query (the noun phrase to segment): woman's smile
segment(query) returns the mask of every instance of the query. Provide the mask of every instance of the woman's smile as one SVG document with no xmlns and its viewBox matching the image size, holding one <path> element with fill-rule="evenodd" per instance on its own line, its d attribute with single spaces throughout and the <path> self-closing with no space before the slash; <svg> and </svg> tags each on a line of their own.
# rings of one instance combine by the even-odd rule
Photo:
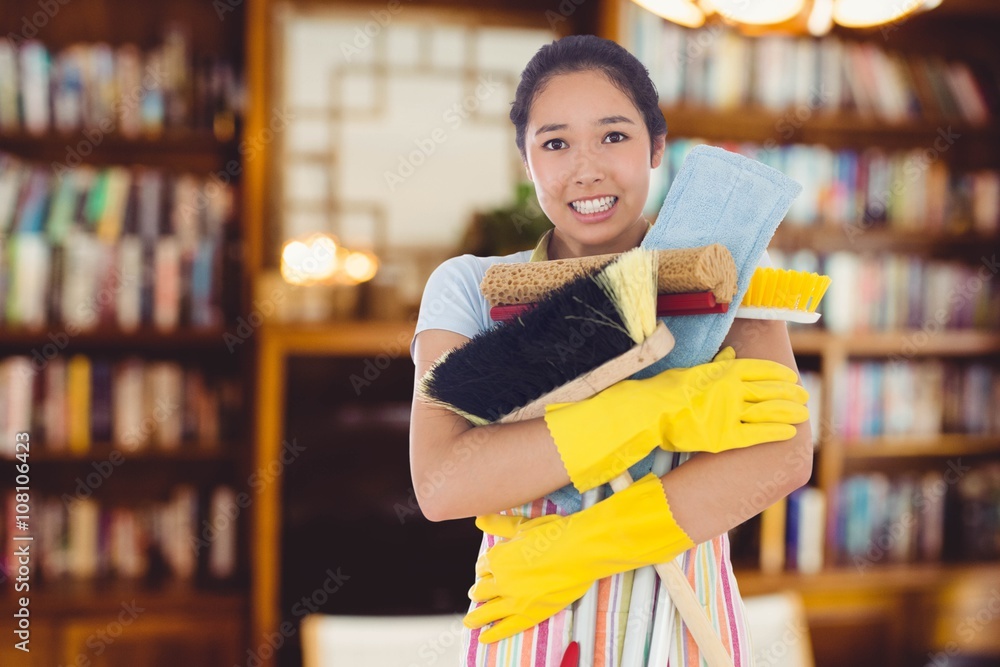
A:
<svg viewBox="0 0 1000 667">
<path fill-rule="evenodd" d="M 613 195 L 597 195 L 599 196 L 581 198 L 566 205 L 575 213 L 576 219 L 583 223 L 593 223 L 602 222 L 614 215 L 617 210 L 618 197 Z"/>
</svg>

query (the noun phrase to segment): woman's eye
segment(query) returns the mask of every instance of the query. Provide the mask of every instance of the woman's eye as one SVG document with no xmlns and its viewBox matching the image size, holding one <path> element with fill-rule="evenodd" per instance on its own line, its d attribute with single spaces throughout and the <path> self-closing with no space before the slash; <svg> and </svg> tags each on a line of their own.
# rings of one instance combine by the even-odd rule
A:
<svg viewBox="0 0 1000 667">
<path fill-rule="evenodd" d="M 561 147 L 557 146 L 552 146 L 552 144 L 561 144 L 565 147 L 565 142 L 560 139 L 551 139 L 542 144 L 543 147 L 548 148 L 552 150 L 557 150 Z"/>
<path fill-rule="evenodd" d="M 618 143 L 625 140 L 628 136 L 618 131 L 614 131 L 605 136 L 605 140 L 606 140 L 612 137 L 619 137 L 619 138 L 610 142 L 611 143 Z"/>
</svg>

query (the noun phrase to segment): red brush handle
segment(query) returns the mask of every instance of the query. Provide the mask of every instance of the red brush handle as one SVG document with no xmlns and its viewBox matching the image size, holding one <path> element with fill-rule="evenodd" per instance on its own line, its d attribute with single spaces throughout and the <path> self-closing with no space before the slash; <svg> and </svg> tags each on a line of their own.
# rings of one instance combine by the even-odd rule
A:
<svg viewBox="0 0 1000 667">
<path fill-rule="evenodd" d="M 580 650 L 577 641 L 572 641 L 568 646 L 560 663 L 559 667 L 579 667 Z"/>
<path fill-rule="evenodd" d="M 660 294 L 657 298 L 657 317 L 670 316 L 722 313 L 728 312 L 728 304 L 716 302 L 714 295 L 710 290 L 704 292 L 669 294 Z M 507 322 L 515 319 L 532 308 L 535 304 L 526 304 L 500 305 L 490 308 L 490 316 L 494 321 Z"/>
</svg>

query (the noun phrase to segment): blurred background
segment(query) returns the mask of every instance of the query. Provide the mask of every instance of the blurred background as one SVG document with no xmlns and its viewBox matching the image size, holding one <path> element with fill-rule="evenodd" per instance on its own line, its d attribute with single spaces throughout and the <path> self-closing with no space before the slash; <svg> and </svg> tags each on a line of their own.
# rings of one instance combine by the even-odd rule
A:
<svg viewBox="0 0 1000 667">
<path fill-rule="evenodd" d="M 1000 6 L 990 0 L 785 0 L 778 2 L 579 0 L 348 2 L 309 0 L 6 0 L 0 8 L 0 521 L 0 595 L 4 608 L 3 665 L 303 665 L 301 621 L 311 615 L 443 616 L 465 611 L 480 534 L 471 520 L 430 523 L 420 514 L 409 473 L 408 424 L 413 382 L 409 345 L 424 283 L 438 263 L 456 254 L 498 255 L 532 247 L 549 225 L 525 179 L 508 114 L 520 72 L 538 48 L 563 35 L 591 33 L 619 41 L 650 69 L 668 126 L 668 154 L 655 173 L 645 213 L 654 219 L 683 157 L 697 143 L 718 145 L 771 164 L 804 186 L 768 250 L 777 265 L 827 273 L 834 279 L 819 325 L 791 325 L 792 343 L 811 398 L 816 453 L 811 483 L 732 532 L 733 559 L 744 596 L 789 592 L 799 601 L 803 622 L 754 647 L 760 665 L 783 664 L 793 652 L 815 665 L 1000 665 L 1000 51 Z M 437 648 L 397 664 L 435 664 Z M 454 629 L 438 637 L 446 647 L 458 641 Z M 30 543 L 27 566 L 14 554 Z"/>
</svg>

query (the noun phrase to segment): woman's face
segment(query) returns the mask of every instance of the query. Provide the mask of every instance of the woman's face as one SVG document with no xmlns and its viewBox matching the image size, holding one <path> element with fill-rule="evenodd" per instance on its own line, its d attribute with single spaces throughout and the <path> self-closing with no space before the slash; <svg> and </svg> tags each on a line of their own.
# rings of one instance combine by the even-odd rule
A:
<svg viewBox="0 0 1000 667">
<path fill-rule="evenodd" d="M 649 188 L 650 170 L 660 164 L 664 145 L 661 137 L 651 159 L 649 135 L 641 114 L 628 97 L 610 82 L 601 71 L 590 70 L 554 76 L 548 81 L 531 105 L 525 136 L 527 177 L 533 181 L 541 208 L 556 227 L 549 249 L 550 259 L 625 251 L 638 245 L 648 229 L 642 214 Z"/>
</svg>

